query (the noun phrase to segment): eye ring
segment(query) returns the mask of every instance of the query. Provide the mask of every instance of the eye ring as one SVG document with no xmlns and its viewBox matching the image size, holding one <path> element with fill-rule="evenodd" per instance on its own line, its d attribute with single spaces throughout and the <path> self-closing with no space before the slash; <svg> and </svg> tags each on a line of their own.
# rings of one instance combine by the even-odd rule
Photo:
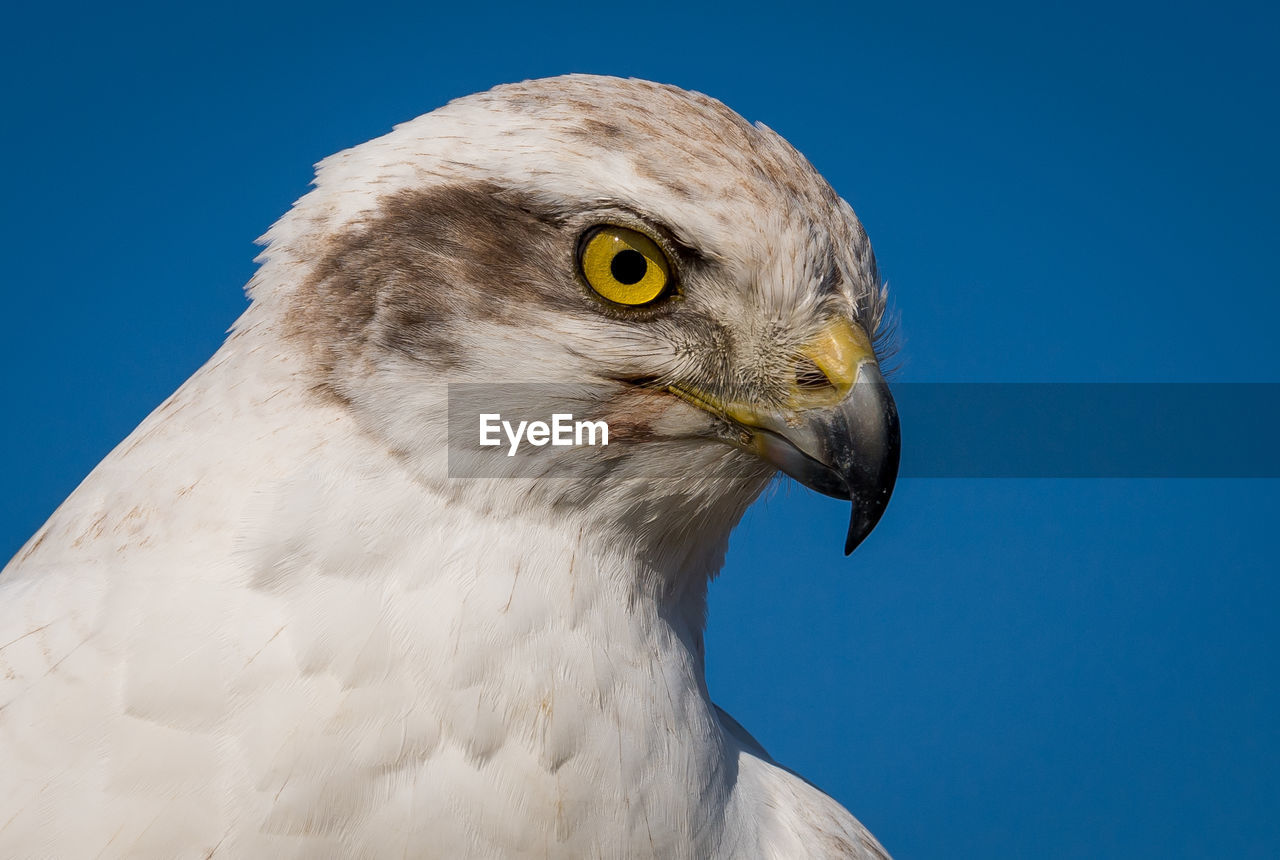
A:
<svg viewBox="0 0 1280 860">
<path fill-rule="evenodd" d="M 612 304 L 630 307 L 639 307 L 649 305 L 669 294 L 673 281 L 671 264 L 666 254 L 656 241 L 643 233 L 630 228 L 607 224 L 595 227 L 584 233 L 579 245 L 578 260 L 580 271 L 588 286 L 599 296 Z"/>
</svg>

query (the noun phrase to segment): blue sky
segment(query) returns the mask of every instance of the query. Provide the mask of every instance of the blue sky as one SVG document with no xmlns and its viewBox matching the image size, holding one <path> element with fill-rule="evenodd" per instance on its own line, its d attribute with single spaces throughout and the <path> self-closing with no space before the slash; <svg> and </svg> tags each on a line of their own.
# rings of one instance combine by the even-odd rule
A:
<svg viewBox="0 0 1280 860">
<path fill-rule="evenodd" d="M 305 190 L 313 162 L 454 98 L 501 82 L 573 71 L 643 76 L 703 91 L 787 136 L 855 207 L 868 229 L 902 320 L 901 381 L 1280 381 L 1280 292 L 1274 257 L 1280 214 L 1278 12 L 1261 4 L 785 4 L 781 9 L 657 3 L 554 9 L 498 4 L 364 4 L 13 8 L 0 35 L 6 184 L 0 236 L 9 327 L 0 345 L 6 413 L 0 455 L 0 553 L 11 554 L 106 452 L 212 353 L 241 307 L 258 235 Z M 712 691 L 772 752 L 848 805 L 901 858 L 1276 856 L 1280 851 L 1280 649 L 1276 535 L 1280 484 L 1265 480 L 906 479 L 873 537 L 849 560 L 840 553 L 846 506 L 785 485 L 749 512 L 713 592 L 708 664 Z"/>
</svg>

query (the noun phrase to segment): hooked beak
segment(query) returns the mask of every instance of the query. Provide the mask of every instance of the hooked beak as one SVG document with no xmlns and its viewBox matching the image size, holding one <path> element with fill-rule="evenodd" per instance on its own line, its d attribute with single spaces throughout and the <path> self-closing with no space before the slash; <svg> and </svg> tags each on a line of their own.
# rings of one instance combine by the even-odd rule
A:
<svg viewBox="0 0 1280 860">
<path fill-rule="evenodd" d="M 848 556 L 877 525 L 889 501 L 898 473 L 900 446 L 899 421 L 895 404 L 881 373 L 868 337 L 861 328 L 843 319 L 833 319 L 801 351 L 801 366 L 797 372 L 797 387 L 784 408 L 765 410 L 747 404 L 720 402 L 701 393 L 674 386 L 669 390 L 696 405 L 726 417 L 742 430 L 740 444 L 806 486 L 833 497 L 852 501 L 853 508 L 844 551 Z"/>
</svg>

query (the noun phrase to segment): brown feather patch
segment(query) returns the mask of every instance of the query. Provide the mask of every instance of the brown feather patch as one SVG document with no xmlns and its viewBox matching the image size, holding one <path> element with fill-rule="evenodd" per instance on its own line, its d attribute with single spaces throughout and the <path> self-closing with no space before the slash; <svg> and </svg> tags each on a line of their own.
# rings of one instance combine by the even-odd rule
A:
<svg viewBox="0 0 1280 860">
<path fill-rule="evenodd" d="M 444 371 L 462 365 L 466 358 L 457 348 L 454 330 L 461 320 L 513 319 L 533 305 L 564 311 L 574 304 L 550 284 L 572 271 L 574 238 L 551 212 L 540 211 L 535 201 L 481 182 L 395 193 L 384 199 L 377 214 L 326 241 L 323 255 L 293 302 L 286 321 L 286 331 L 311 356 L 322 387 L 353 362 L 380 350 L 407 353 Z"/>
</svg>

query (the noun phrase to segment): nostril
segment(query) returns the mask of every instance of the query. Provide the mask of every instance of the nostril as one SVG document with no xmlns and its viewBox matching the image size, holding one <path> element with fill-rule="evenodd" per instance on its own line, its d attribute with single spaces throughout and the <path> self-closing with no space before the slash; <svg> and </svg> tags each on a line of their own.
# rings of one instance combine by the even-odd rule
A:
<svg viewBox="0 0 1280 860">
<path fill-rule="evenodd" d="M 817 364 L 807 357 L 799 357 L 795 366 L 795 379 L 798 389 L 809 391 L 834 390 L 835 386 L 826 374 L 819 368 Z"/>
</svg>

